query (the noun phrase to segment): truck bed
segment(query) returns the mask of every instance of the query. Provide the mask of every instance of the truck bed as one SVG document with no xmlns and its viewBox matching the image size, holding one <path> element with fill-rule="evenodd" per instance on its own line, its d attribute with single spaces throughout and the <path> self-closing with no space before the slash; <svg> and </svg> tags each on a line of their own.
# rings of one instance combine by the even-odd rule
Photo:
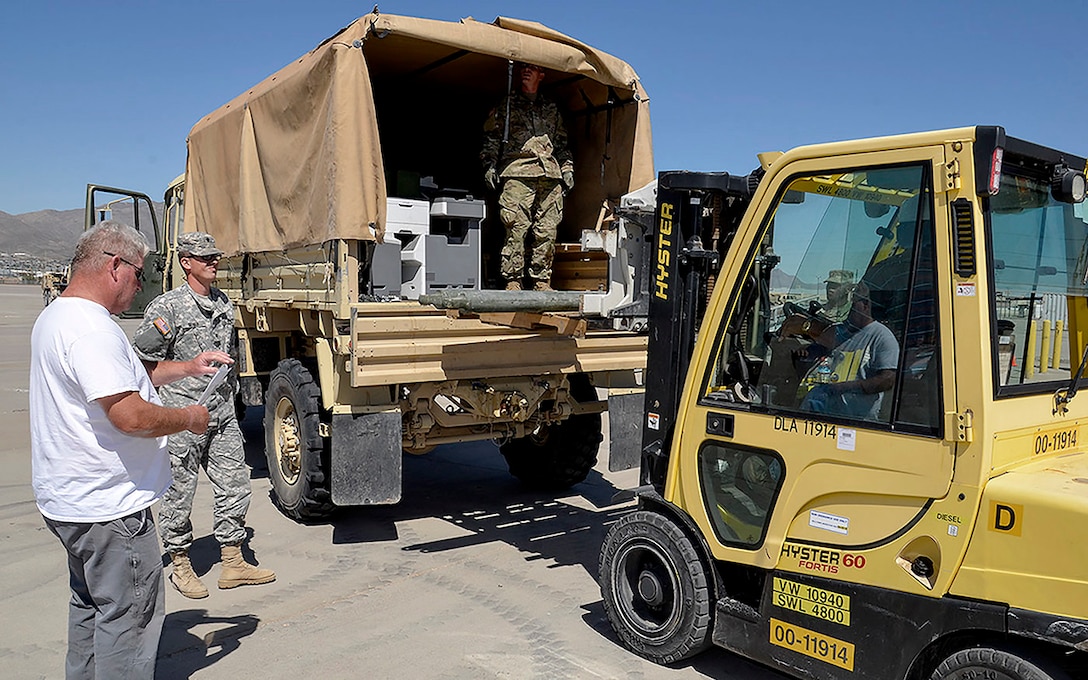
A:
<svg viewBox="0 0 1088 680">
<path fill-rule="evenodd" d="M 409 302 L 361 303 L 352 307 L 352 386 L 359 387 L 411 382 L 428 382 L 555 373 L 593 373 L 623 370 L 641 370 L 645 368 L 647 339 L 645 335 L 615 331 L 587 331 L 580 337 L 574 332 L 564 335 L 561 319 L 573 319 L 559 315 L 521 315 L 525 325 L 537 327 L 519 327 L 486 321 L 489 315 L 472 315 Z"/>
</svg>

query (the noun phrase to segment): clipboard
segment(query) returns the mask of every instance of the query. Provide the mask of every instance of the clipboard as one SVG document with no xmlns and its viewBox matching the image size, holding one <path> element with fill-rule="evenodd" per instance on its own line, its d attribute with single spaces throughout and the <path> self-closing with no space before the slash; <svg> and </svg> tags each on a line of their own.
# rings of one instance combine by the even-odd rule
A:
<svg viewBox="0 0 1088 680">
<path fill-rule="evenodd" d="M 200 405 L 206 405 L 206 403 L 211 396 L 225 381 L 230 372 L 231 366 L 223 363 L 218 369 L 201 395 L 196 403 Z"/>
</svg>

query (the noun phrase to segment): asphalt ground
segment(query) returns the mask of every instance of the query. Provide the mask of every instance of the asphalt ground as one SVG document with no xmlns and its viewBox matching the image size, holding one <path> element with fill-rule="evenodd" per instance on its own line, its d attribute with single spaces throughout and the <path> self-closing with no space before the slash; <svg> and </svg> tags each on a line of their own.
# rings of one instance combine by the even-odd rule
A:
<svg viewBox="0 0 1088 680">
<path fill-rule="evenodd" d="M 397 505 L 344 509 L 328 521 L 304 526 L 281 515 L 270 502 L 261 408 L 250 408 L 242 425 L 254 491 L 249 516 L 251 559 L 278 572 L 275 583 L 218 591 L 218 547 L 212 535 L 212 488 L 202 474 L 192 517 L 197 538 L 191 554 L 194 566 L 211 590 L 209 598 L 189 601 L 167 585 L 165 625 L 158 658 L 158 678 L 387 678 L 446 679 L 715 678 L 774 680 L 786 677 L 715 648 L 674 668 L 655 665 L 622 648 L 606 620 L 596 580 L 598 552 L 607 526 L 631 508 L 610 504 L 616 491 L 636 485 L 637 472 L 608 473 L 606 444 L 602 444 L 599 466 L 587 480 L 559 497 L 526 491 L 508 473 L 499 451 L 489 443 L 440 447 L 428 455 L 405 457 L 403 497 Z M 7 678 L 58 678 L 63 676 L 68 592 L 66 563 L 61 545 L 46 528 L 31 496 L 28 409 L 29 336 L 42 301 L 38 287 L 0 284 L 0 515 L 0 676 Z M 130 333 L 136 322 L 121 322 Z"/>
</svg>

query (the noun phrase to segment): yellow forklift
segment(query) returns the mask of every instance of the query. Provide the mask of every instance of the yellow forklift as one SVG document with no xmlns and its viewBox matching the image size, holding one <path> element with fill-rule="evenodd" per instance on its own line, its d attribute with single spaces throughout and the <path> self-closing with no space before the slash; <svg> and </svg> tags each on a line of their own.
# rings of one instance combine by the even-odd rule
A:
<svg viewBox="0 0 1088 680">
<path fill-rule="evenodd" d="M 641 432 L 638 508 L 611 524 L 601 551 L 599 579 L 607 616 L 623 644 L 659 664 L 677 663 L 715 644 L 798 678 L 1067 680 L 1088 677 L 1088 397 L 1075 399 L 1088 359 L 1088 213 L 1084 199 L 1086 158 L 1009 137 L 1001 127 L 975 127 L 810 146 L 760 156 L 760 168 L 750 174 L 668 172 L 659 174 L 650 286 L 650 340 L 644 411 L 611 426 Z"/>
</svg>

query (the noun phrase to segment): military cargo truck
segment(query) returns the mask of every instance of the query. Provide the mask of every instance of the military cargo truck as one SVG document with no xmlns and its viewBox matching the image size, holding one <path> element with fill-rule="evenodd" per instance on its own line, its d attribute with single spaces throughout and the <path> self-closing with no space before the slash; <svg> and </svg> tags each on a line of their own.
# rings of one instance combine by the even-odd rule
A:
<svg viewBox="0 0 1088 680">
<path fill-rule="evenodd" d="M 178 233 L 206 230 L 226 253 L 217 283 L 235 302 L 242 403 L 265 406 L 266 452 L 277 505 L 293 519 L 322 517 L 338 506 L 394 503 L 400 499 L 402 450 L 417 455 L 447 443 L 494 439 L 516 477 L 533 486 L 560 489 L 583 480 L 595 464 L 603 412 L 610 401 L 619 408 L 639 410 L 646 345 L 644 285 L 654 193 L 648 99 L 634 70 L 625 62 L 534 22 L 513 20 L 442 22 L 374 13 L 358 19 L 311 51 L 200 120 L 189 134 L 186 172 L 166 190 L 162 222 L 154 214 L 137 228 L 153 233 L 145 299 L 183 282 L 173 249 Z M 560 227 L 552 292 L 498 292 L 496 258 L 502 230 L 478 160 L 485 118 L 508 91 L 514 61 L 536 64 L 547 72 L 542 90 L 564 110 L 577 177 Z M 97 219 L 95 207 L 119 196 L 150 206 L 147 195 L 91 184 L 87 194 L 87 226 Z"/>
<path fill-rule="evenodd" d="M 41 279 L 41 284 L 43 300 L 43 306 L 47 306 L 63 292 L 67 285 L 68 274 L 67 270 L 60 272 L 48 272 L 44 273 Z"/>
</svg>

